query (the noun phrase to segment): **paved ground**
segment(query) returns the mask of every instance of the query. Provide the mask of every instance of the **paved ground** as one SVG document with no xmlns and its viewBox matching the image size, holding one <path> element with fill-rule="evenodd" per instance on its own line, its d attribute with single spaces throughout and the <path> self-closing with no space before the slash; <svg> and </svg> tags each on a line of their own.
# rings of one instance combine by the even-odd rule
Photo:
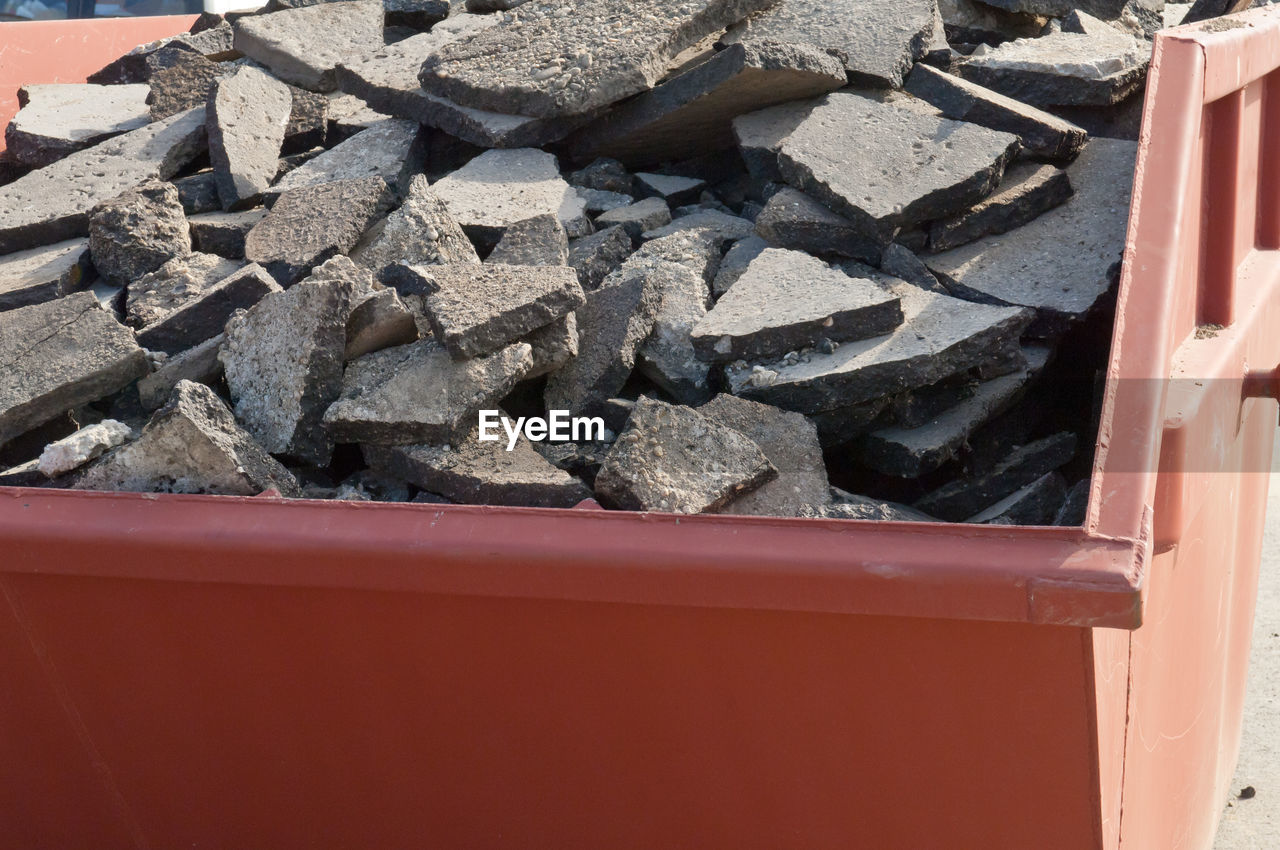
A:
<svg viewBox="0 0 1280 850">
<path fill-rule="evenodd" d="M 1272 477 L 1257 610 L 1255 620 L 1241 752 L 1232 788 L 1235 797 L 1227 802 L 1215 844 L 1215 850 L 1275 850 L 1280 847 L 1280 472 L 1275 472 Z"/>
</svg>

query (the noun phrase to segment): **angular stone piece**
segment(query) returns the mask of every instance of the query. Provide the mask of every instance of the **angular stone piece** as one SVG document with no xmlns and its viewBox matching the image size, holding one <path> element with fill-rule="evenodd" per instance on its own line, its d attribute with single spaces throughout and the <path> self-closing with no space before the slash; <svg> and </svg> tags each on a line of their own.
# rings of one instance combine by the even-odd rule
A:
<svg viewBox="0 0 1280 850">
<path fill-rule="evenodd" d="M 373 109 L 362 98 L 343 92 L 336 92 L 328 95 L 327 118 L 327 139 L 332 143 L 339 143 L 364 130 L 388 118 L 389 114 Z M 338 71 L 340 78 L 345 68 L 340 65 Z"/>
<path fill-rule="evenodd" d="M 836 213 L 802 192 L 786 187 L 773 194 L 755 219 L 755 231 L 773 246 L 822 255 L 837 255 L 861 260 L 872 263 L 879 263 L 882 251 L 879 240 L 868 236 L 850 220 Z"/>
<path fill-rule="evenodd" d="M 344 360 L 350 361 L 369 353 L 390 347 L 415 342 L 419 336 L 414 315 L 404 304 L 395 289 L 385 288 L 374 291 L 354 306 L 348 321 Z"/>
<path fill-rule="evenodd" d="M 94 294 L 82 292 L 48 302 L 0 312 L 0 445 L 70 410 L 118 391 L 148 371 L 147 355 L 136 343 L 131 332 L 100 307 Z"/>
<path fill-rule="evenodd" d="M 712 283 L 713 296 L 717 298 L 725 294 L 747 269 L 752 261 L 771 245 L 758 235 L 753 235 L 734 243 L 722 259 Z"/>
<path fill-rule="evenodd" d="M 271 488 L 290 498 L 301 494 L 293 474 L 261 448 L 246 431 L 240 428 L 222 400 L 209 387 L 189 381 L 180 381 L 167 405 L 157 412 L 135 440 L 102 457 L 75 482 L 74 489 L 145 492 L 195 493 L 252 496 Z"/>
<path fill-rule="evenodd" d="M 714 233 L 723 241 L 734 241 L 751 235 L 754 230 L 754 224 L 749 220 L 728 214 L 716 209 L 699 209 L 688 214 L 677 216 L 668 224 L 643 232 L 642 237 L 646 240 L 653 240 L 690 230 L 704 230 Z"/>
<path fill-rule="evenodd" d="M 976 44 L 996 44 L 1015 38 L 1034 38 L 1041 34 L 1046 24 L 1044 17 L 1022 13 L 1012 13 L 977 0 L 939 0 L 938 4 L 949 38 L 953 43 Z"/>
<path fill-rule="evenodd" d="M 40 168 L 77 151 L 116 135 L 143 127 L 152 120 L 146 100 L 149 89 L 145 84 L 106 86 L 62 83 L 24 86 L 18 93 L 21 108 L 5 129 L 6 157 L 27 168 Z"/>
<path fill-rule="evenodd" d="M 281 148 L 293 100 L 287 86 L 255 68 L 247 66 L 215 82 L 205 111 L 210 157 L 221 202 L 225 209 L 235 209 L 254 202 L 275 178 Z"/>
<path fill-rule="evenodd" d="M 148 83 L 155 74 L 181 60 L 188 54 L 203 55 L 201 51 L 193 49 L 191 45 L 182 42 L 182 35 L 168 41 L 160 40 L 139 46 L 86 77 L 86 83 L 107 86 Z M 210 60 L 217 61 L 230 57 L 213 55 Z"/>
<path fill-rule="evenodd" d="M 842 519 L 887 522 L 938 522 L 936 518 L 930 516 L 907 505 L 849 493 L 832 488 L 838 499 L 830 504 L 816 506 L 802 512 L 801 516 L 826 519 Z"/>
<path fill-rule="evenodd" d="M 0 311 L 27 306 L 55 299 L 81 288 L 92 268 L 87 239 L 77 239 L 0 256 Z"/>
<path fill-rule="evenodd" d="M 645 164 L 683 159 L 734 146 L 732 120 L 739 115 L 772 105 L 816 96 L 845 86 L 846 78 L 840 60 L 809 44 L 765 42 L 731 45 L 707 61 L 614 108 L 578 132 L 570 143 L 578 160 L 603 154 L 633 164 Z M 687 202 L 666 197 L 674 205 Z M 696 193 L 687 200 L 696 200 Z"/>
<path fill-rule="evenodd" d="M 630 195 L 602 190 L 577 187 L 575 191 L 584 199 L 585 205 L 584 209 L 587 215 L 593 216 L 633 204 L 635 199 Z"/>
<path fill-rule="evenodd" d="M 485 263 L 530 266 L 567 266 L 569 258 L 568 240 L 563 226 L 555 215 L 545 214 L 509 225 L 498 244 L 486 259 Z"/>
<path fill-rule="evenodd" d="M 936 6 L 932 0 L 908 0 L 890 3 L 873 0 L 783 0 L 771 8 L 730 29 L 724 40 L 728 43 L 770 41 L 806 44 L 838 56 L 847 70 L 849 81 L 860 85 L 897 88 L 913 63 L 924 54 L 933 30 Z"/>
<path fill-rule="evenodd" d="M 525 336 L 524 341 L 529 343 L 532 349 L 533 366 L 525 376 L 525 380 L 536 378 L 558 370 L 578 354 L 579 347 L 576 317 L 573 312 Z"/>
<path fill-rule="evenodd" d="M 191 250 L 189 227 L 175 187 L 171 184 L 157 179 L 151 179 L 95 207 L 89 214 L 89 246 L 95 268 L 101 276 L 112 282 L 123 285 L 159 268 L 172 258 L 186 256 Z"/>
<path fill-rule="evenodd" d="M 960 212 L 985 197 L 994 188 L 1019 146 L 1016 136 L 937 116 L 903 99 L 876 99 L 840 92 L 828 96 L 778 146 L 778 167 L 789 183 L 850 220 L 868 236 L 887 244 L 899 228 Z"/>
<path fill-rule="evenodd" d="M 1027 306 L 1036 309 L 1037 320 L 1031 331 L 1033 335 L 1050 335 L 1084 316 L 1110 288 L 1124 248 L 1137 145 L 1131 142 L 1099 138 L 1091 141 L 1067 171 L 1076 194 L 1065 204 L 1004 235 L 989 237 L 926 259 L 929 266 L 949 290 L 962 297 L 989 303 Z"/>
<path fill-rule="evenodd" d="M 245 237 L 245 256 L 249 261 L 261 264 L 283 285 L 287 286 L 302 277 L 312 268 L 337 254 L 345 253 L 353 248 L 375 220 L 383 215 L 392 202 L 392 194 L 383 179 L 375 176 L 302 187 L 284 193 L 268 213 Z"/>
<path fill-rule="evenodd" d="M 267 210 L 259 208 L 237 212 L 212 212 L 188 217 L 193 249 L 198 252 L 208 253 L 231 259 L 243 259 L 246 236 L 253 227 L 266 216 Z"/>
<path fill-rule="evenodd" d="M 399 208 L 373 226 L 351 254 L 352 259 L 381 278 L 385 270 L 397 263 L 424 265 L 480 262 L 473 246 L 442 200 L 432 190 L 425 175 L 415 175 L 410 182 L 406 198 Z"/>
<path fill-rule="evenodd" d="M 1061 432 L 1017 448 L 989 472 L 967 478 L 954 480 L 931 492 L 914 503 L 918 509 L 946 521 L 961 522 L 1068 462 L 1074 455 L 1078 438 L 1070 432 Z"/>
<path fill-rule="evenodd" d="M 184 211 L 188 215 L 196 215 L 221 210 L 221 201 L 218 195 L 216 179 L 212 170 L 206 170 L 171 181 L 177 190 L 179 199 Z"/>
<path fill-rule="evenodd" d="M 929 270 L 926 264 L 914 253 L 899 243 L 895 242 L 884 248 L 881 258 L 880 268 L 884 273 L 908 282 L 921 288 L 935 292 L 946 293 L 946 289 Z"/>
<path fill-rule="evenodd" d="M 640 198 L 659 197 L 670 206 L 677 206 L 696 202 L 702 192 L 706 187 L 706 182 L 702 179 L 674 175 L 640 172 L 634 175 L 635 194 Z"/>
<path fill-rule="evenodd" d="M 611 226 L 590 235 L 569 242 L 569 265 L 577 271 L 580 284 L 586 292 L 599 287 L 608 274 L 615 270 L 631 255 L 633 248 L 632 238 L 622 226 Z"/>
<path fill-rule="evenodd" d="M 246 313 L 235 315 L 226 325 L 226 340 L 220 354 L 238 421 L 272 454 L 288 455 L 322 467 L 329 462 L 334 444 L 322 424 L 324 413 L 341 392 L 347 321 L 360 270 L 345 257 L 333 258 L 308 279 L 286 291 L 270 294 Z"/>
<path fill-rule="evenodd" d="M 206 290 L 189 293 L 183 304 L 161 319 L 142 328 L 137 334 L 139 343 L 151 351 L 178 352 L 189 348 L 221 332 L 232 314 L 241 309 L 249 309 L 270 293 L 279 292 L 281 288 L 261 266 L 253 264 L 241 269 L 214 284 Z"/>
<path fill-rule="evenodd" d="M 654 230 L 671 222 L 671 213 L 668 204 L 660 198 L 651 197 L 626 206 L 614 209 L 597 216 L 596 223 L 601 228 L 610 228 L 614 226 L 621 226 L 633 242 L 638 242 L 646 231 Z"/>
<path fill-rule="evenodd" d="M 587 166 L 568 174 L 566 179 L 572 186 L 630 195 L 633 191 L 633 178 L 624 165 L 616 160 L 602 157 L 596 159 Z"/>
<path fill-rule="evenodd" d="M 381 0 L 350 0 L 350 2 L 329 3 L 240 18 L 233 24 L 235 48 L 268 68 L 280 79 L 312 91 L 330 91 L 336 88 L 335 68 L 338 64 L 374 51 L 383 44 L 383 8 Z"/>
<path fill-rule="evenodd" d="M 595 494 L 606 505 L 620 509 L 694 514 L 715 512 L 777 477 L 778 471 L 753 440 L 733 427 L 711 420 L 695 410 L 643 397 L 637 404 L 625 428 L 606 457 L 595 480 Z"/>
<path fill-rule="evenodd" d="M 152 119 L 158 121 L 191 109 L 203 109 L 217 79 L 230 71 L 229 67 L 212 62 L 193 52 L 183 51 L 176 54 L 166 67 L 156 70 L 148 80 L 150 88 L 147 99 Z"/>
<path fill-rule="evenodd" d="M 1066 499 L 1067 491 L 1063 477 L 1058 472 L 1050 472 L 964 521 L 979 524 L 1028 526 L 1040 526 L 1051 525 L 1054 518 Z"/>
<path fill-rule="evenodd" d="M 1061 162 L 1073 160 L 1088 138 L 1084 129 L 1064 119 L 964 79 L 924 65 L 918 65 L 907 79 L 904 89 L 935 107 L 946 117 L 1017 135 L 1025 149 L 1037 156 Z"/>
<path fill-rule="evenodd" d="M 411 267 L 410 271 L 421 278 L 426 292 L 425 307 L 437 339 L 458 359 L 481 356 L 495 351 L 513 341 L 564 316 L 583 305 L 585 300 L 575 271 L 567 267 L 455 264 L 451 265 Z"/>
<path fill-rule="evenodd" d="M 757 444 L 778 472 L 777 478 L 734 500 L 720 512 L 727 514 L 788 517 L 801 516 L 805 507 L 825 504 L 830 498 L 827 474 L 815 426 L 803 415 L 721 393 L 697 410 L 711 422 L 733 428 Z"/>
<path fill-rule="evenodd" d="M 807 414 L 858 404 L 915 387 L 925 386 L 991 359 L 997 352 L 1014 346 L 1034 315 L 1027 309 L 972 304 L 899 281 L 889 285 L 890 292 L 899 297 L 905 322 L 889 336 L 844 343 L 831 354 L 808 353 L 792 363 L 779 362 L 753 368 L 734 365 L 726 370 L 733 393 Z"/>
<path fill-rule="evenodd" d="M 769 4 L 770 0 L 698 0 L 678 6 L 662 0 L 606 0 L 586 5 L 564 0 L 523 6 L 496 26 L 442 46 L 425 61 L 418 78 L 426 91 L 469 107 L 540 117 L 559 117 L 585 115 L 654 86 L 678 53 Z"/>
<path fill-rule="evenodd" d="M 710 300 L 709 288 L 705 275 L 686 265 L 668 260 L 653 265 L 649 284 L 657 288 L 658 300 L 653 331 L 638 350 L 637 369 L 680 403 L 695 405 L 709 400 L 712 395 L 709 379 L 710 366 L 696 357 L 690 334 L 692 330 L 706 315 Z"/>
<path fill-rule="evenodd" d="M 126 323 L 135 328 L 141 328 L 160 321 L 198 298 L 207 290 L 240 268 L 240 263 L 209 254 L 196 253 L 174 258 L 156 270 L 131 282 L 128 288 L 124 311 Z"/>
<path fill-rule="evenodd" d="M 419 128 L 415 123 L 398 119 L 386 119 L 311 159 L 289 172 L 265 193 L 269 199 L 291 190 L 344 180 L 366 179 L 375 176 L 380 177 L 399 194 L 406 189 L 412 176 L 422 170 L 423 152 L 421 145 L 416 144 Z"/>
<path fill-rule="evenodd" d="M 937 221 L 930 226 L 930 251 L 943 251 L 969 243 L 984 236 L 1006 233 L 1033 220 L 1042 214 L 1065 203 L 1073 192 L 1067 172 L 1053 166 L 1024 162 L 1012 166 L 995 192 L 966 212 L 953 218 Z"/>
<path fill-rule="evenodd" d="M 194 110 L 106 140 L 0 187 L 0 255 L 88 234 L 88 213 L 96 206 L 153 178 L 167 179 L 205 148 L 205 132 L 202 114 Z"/>
<path fill-rule="evenodd" d="M 285 141 L 283 149 L 286 153 L 304 151 L 327 144 L 336 144 L 336 140 L 330 142 L 327 137 L 329 125 L 328 114 L 330 100 L 327 95 L 313 92 L 286 84 L 291 97 L 290 107 L 285 130 Z"/>
<path fill-rule="evenodd" d="M 137 384 L 139 400 L 144 410 L 155 410 L 165 404 L 180 381 L 187 380 L 199 383 L 211 384 L 222 376 L 223 368 L 218 356 L 225 338 L 224 334 L 219 334 L 191 348 L 168 358 L 153 372 L 139 380 Z"/>
<path fill-rule="evenodd" d="M 716 230 L 704 229 L 689 229 L 646 242 L 635 253 L 636 259 L 655 258 L 683 265 L 701 278 L 709 286 L 718 271 L 725 239 Z"/>
<path fill-rule="evenodd" d="M 746 114 L 734 119 L 732 125 L 742 159 L 751 175 L 759 181 L 780 183 L 784 179 L 778 166 L 777 152 L 784 140 L 802 124 L 815 107 L 824 102 L 819 99 L 786 103 Z"/>
<path fill-rule="evenodd" d="M 47 445 L 38 459 L 38 470 L 48 478 L 54 478 L 72 471 L 99 457 L 106 451 L 122 444 L 133 436 L 132 429 L 127 425 L 111 418 L 82 428 L 70 435 Z"/>
</svg>

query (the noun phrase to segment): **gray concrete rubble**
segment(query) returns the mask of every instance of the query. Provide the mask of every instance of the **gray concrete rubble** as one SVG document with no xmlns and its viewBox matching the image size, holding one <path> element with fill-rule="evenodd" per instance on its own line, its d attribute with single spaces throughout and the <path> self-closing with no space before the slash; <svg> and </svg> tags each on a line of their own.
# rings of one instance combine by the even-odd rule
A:
<svg viewBox="0 0 1280 850">
<path fill-rule="evenodd" d="M 590 291 L 599 287 L 607 275 L 619 267 L 632 252 L 633 248 L 632 238 L 621 224 L 604 228 L 591 235 L 572 240 L 569 244 L 569 255 L 568 264 L 577 271 L 580 283 L 585 291 Z"/>
<path fill-rule="evenodd" d="M 38 470 L 48 478 L 55 478 L 79 468 L 99 457 L 105 452 L 122 444 L 133 437 L 133 430 L 126 424 L 110 418 L 84 427 L 72 434 L 46 445 L 38 460 Z"/>
<path fill-rule="evenodd" d="M 220 199 L 224 208 L 229 210 L 252 204 L 274 180 L 289 115 L 293 100 L 287 86 L 255 68 L 247 66 L 215 82 L 206 109 L 209 152 Z"/>
<path fill-rule="evenodd" d="M 23 167 L 39 168 L 106 139 L 144 126 L 152 120 L 146 99 L 150 87 L 138 84 L 110 86 L 61 83 L 24 86 L 18 90 L 20 109 L 5 129 L 6 156 Z"/>
<path fill-rule="evenodd" d="M 956 479 L 931 492 L 914 503 L 918 509 L 946 521 L 959 522 L 966 520 L 1070 461 L 1076 451 L 1077 437 L 1069 432 L 1062 432 L 1018 447 L 991 470 L 966 478 Z"/>
<path fill-rule="evenodd" d="M 700 359 L 711 362 L 743 360 L 761 362 L 781 358 L 786 354 L 817 346 L 823 340 L 839 343 L 888 335 L 903 323 L 902 299 L 871 279 L 853 277 L 803 252 L 769 248 L 756 257 L 729 291 L 717 301 L 713 309 L 692 328 L 691 345 Z"/>
<path fill-rule="evenodd" d="M 407 189 L 410 179 L 421 170 L 424 153 L 417 141 L 419 129 L 413 122 L 396 119 L 387 119 L 357 134 L 290 171 L 270 188 L 267 196 L 274 197 L 291 190 L 344 180 L 380 177 L 399 194 Z"/>
<path fill-rule="evenodd" d="M 969 518 L 965 522 L 977 524 L 1036 526 L 1050 525 L 1065 501 L 1067 493 L 1064 479 L 1058 472 L 1050 472 Z"/>
<path fill-rule="evenodd" d="M 722 256 L 725 240 L 717 231 L 706 229 L 689 229 L 645 242 L 635 253 L 637 260 L 648 258 L 660 259 L 683 265 L 701 278 L 708 285 L 716 276 Z"/>
<path fill-rule="evenodd" d="M 458 361 L 432 339 L 370 353 L 348 364 L 343 376 L 341 394 L 324 414 L 324 426 L 336 442 L 387 445 L 424 443 L 443 444 L 461 438 L 476 425 L 476 413 L 483 408 L 493 408 L 532 367 L 531 347 L 526 343 L 515 343 L 484 357 Z"/>
<path fill-rule="evenodd" d="M 936 292 L 946 293 L 946 290 L 919 256 L 901 244 L 895 242 L 884 248 L 881 255 L 880 268 L 884 273 L 908 282 L 923 289 Z"/>
<path fill-rule="evenodd" d="M 328 104 L 326 110 L 327 127 L 326 128 L 327 138 L 335 142 L 340 142 L 392 116 L 370 107 L 364 99 L 344 92 L 335 92 L 327 94 Z M 343 70 L 340 66 L 339 73 Z"/>
<path fill-rule="evenodd" d="M 634 197 L 630 195 L 602 190 L 577 187 L 574 189 L 584 201 L 584 209 L 587 215 L 593 217 L 634 203 Z"/>
<path fill-rule="evenodd" d="M 713 296 L 717 298 L 725 294 L 749 267 L 750 263 L 771 245 L 758 235 L 753 235 L 734 243 L 725 254 L 720 263 L 712 283 Z"/>
<path fill-rule="evenodd" d="M 771 3 L 767 0 L 703 0 L 677 5 L 661 0 L 608 0 L 584 5 L 565 0 L 525 5 L 482 32 L 443 45 L 425 61 L 418 78 L 426 91 L 469 107 L 539 117 L 583 116 L 652 87 L 664 74 L 669 64 L 680 52 Z"/>
<path fill-rule="evenodd" d="M 533 365 L 524 379 L 533 379 L 556 371 L 578 355 L 579 347 L 576 315 L 572 312 L 526 335 L 523 340 L 531 345 Z"/>
<path fill-rule="evenodd" d="M 348 320 L 346 345 L 343 360 L 350 361 L 369 353 L 390 347 L 415 342 L 419 336 L 414 315 L 406 306 L 396 291 L 391 288 L 374 289 L 365 297 L 354 305 Z"/>
<path fill-rule="evenodd" d="M 318 93 L 285 84 L 291 98 L 288 116 L 285 128 L 284 152 L 294 152 L 303 151 L 326 144 L 329 127 L 329 113 L 330 100 L 328 95 Z"/>
<path fill-rule="evenodd" d="M 669 223 L 642 233 L 642 238 L 646 240 L 654 240 L 684 231 L 695 230 L 704 230 L 712 232 L 725 241 L 732 241 L 745 238 L 754 231 L 754 225 L 751 221 L 714 209 L 704 209 L 700 208 L 693 212 L 675 217 Z"/>
<path fill-rule="evenodd" d="M 597 158 L 588 165 L 566 175 L 566 179 L 573 186 L 631 195 L 634 189 L 633 178 L 624 165 L 616 160 L 607 158 Z"/>
<path fill-rule="evenodd" d="M 162 320 L 176 310 L 197 299 L 208 289 L 240 268 L 240 263 L 209 254 L 195 253 L 173 258 L 157 269 L 131 282 L 127 289 L 124 310 L 125 322 L 135 328 L 141 328 Z"/>
<path fill-rule="evenodd" d="M 193 251 L 215 254 L 230 259 L 244 259 L 246 236 L 254 226 L 265 217 L 268 210 L 258 208 L 235 212 L 212 212 L 188 216 Z"/>
<path fill-rule="evenodd" d="M 301 494 L 294 475 L 259 446 L 247 432 L 239 426 L 221 398 L 208 386 L 183 380 L 176 387 L 169 402 L 152 417 L 137 439 L 112 451 L 90 466 L 73 485 L 77 489 L 253 496 L 272 488 L 289 498 Z"/>
<path fill-rule="evenodd" d="M 696 178 L 656 173 L 638 172 L 633 175 L 635 195 L 640 198 L 655 197 L 661 198 L 670 208 L 696 202 L 701 193 L 706 187 L 706 181 Z"/>
<path fill-rule="evenodd" d="M 251 308 L 267 295 L 280 291 L 279 284 L 260 266 L 251 264 L 232 273 L 204 290 L 189 291 L 167 314 L 137 331 L 138 342 L 149 350 L 172 353 L 184 350 L 220 333 L 231 316 L 238 310 Z"/>
<path fill-rule="evenodd" d="M 0 444 L 51 420 L 70 409 L 109 396 L 145 374 L 150 368 L 144 351 L 136 343 L 131 332 L 99 307 L 96 297 L 84 291 L 49 302 L 0 312 Z"/>
<path fill-rule="evenodd" d="M 1073 192 L 1067 172 L 1050 165 L 1025 162 L 1017 163 L 1008 170 L 996 191 L 967 211 L 951 218 L 933 222 L 929 229 L 929 249 L 938 252 L 967 244 L 985 236 L 1006 233 L 1028 223 L 1044 213 L 1065 203 Z"/>
<path fill-rule="evenodd" d="M 140 403 L 144 410 L 151 411 L 164 405 L 179 382 L 185 380 L 208 384 L 216 382 L 223 375 L 223 368 L 218 356 L 225 338 L 224 334 L 219 334 L 186 350 L 165 359 L 155 370 L 138 381 L 137 386 Z"/>
<path fill-rule="evenodd" d="M 530 266 L 567 266 L 569 262 L 569 250 L 568 239 L 563 226 L 555 215 L 544 214 L 508 225 L 501 239 L 486 259 L 485 263 Z"/>
<path fill-rule="evenodd" d="M 0 256 L 0 312 L 52 300 L 71 293 L 87 285 L 92 268 L 87 239 L 76 239 Z"/>
<path fill-rule="evenodd" d="M 221 201 L 218 194 L 216 177 L 211 169 L 171 180 L 178 192 L 179 201 L 187 215 L 196 215 L 221 210 Z"/>
<path fill-rule="evenodd" d="M 603 229 L 620 225 L 633 242 L 639 242 L 644 233 L 661 227 L 671 222 L 671 210 L 665 200 L 657 197 L 651 197 L 603 213 L 596 218 L 596 225 Z"/>
<path fill-rule="evenodd" d="M 234 46 L 240 52 L 267 67 L 280 79 L 313 91 L 330 91 L 336 88 L 335 68 L 338 64 L 371 52 L 383 43 L 384 10 L 381 0 L 354 0 L 341 3 L 325 3 L 266 14 L 239 18 L 234 24 Z"/>
<path fill-rule="evenodd" d="M 424 175 L 415 175 L 410 182 L 406 197 L 400 207 L 373 225 L 350 255 L 356 263 L 369 269 L 381 278 L 384 271 L 395 264 L 425 265 L 480 262 L 474 247 L 443 201 L 436 195 Z"/>
<path fill-rule="evenodd" d="M 778 471 L 755 442 L 732 426 L 707 418 L 696 410 L 651 399 L 639 400 L 624 430 L 605 459 L 595 480 L 595 494 L 605 504 L 619 509 L 694 514 L 716 512 L 778 476 Z"/>
<path fill-rule="evenodd" d="M 751 175 L 761 181 L 783 182 L 784 178 L 778 166 L 778 151 L 782 144 L 805 120 L 814 109 L 825 101 L 817 99 L 782 104 L 746 114 L 734 119 L 732 126 L 742 159 Z"/>
<path fill-rule="evenodd" d="M 880 262 L 883 249 L 879 239 L 868 235 L 865 230 L 802 192 L 787 186 L 773 194 L 764 205 L 754 222 L 756 232 L 773 246 L 822 255 L 836 255 L 876 263 Z"/>
<path fill-rule="evenodd" d="M 153 120 L 161 120 L 186 111 L 204 106 L 217 79 L 232 70 L 231 66 L 212 62 L 197 54 L 189 52 L 180 52 L 164 67 L 156 71 L 148 80 L 149 88 L 147 103 Z"/>
<path fill-rule="evenodd" d="M 710 366 L 696 356 L 690 332 L 706 315 L 710 302 L 710 293 L 706 276 L 694 267 L 669 260 L 661 260 L 652 264 L 648 283 L 657 289 L 658 302 L 651 334 L 638 350 L 637 369 L 670 396 L 683 404 L 696 405 L 707 401 L 712 395 L 709 379 Z"/>
<path fill-rule="evenodd" d="M 187 254 L 191 249 L 189 227 L 175 186 L 157 179 L 152 179 L 94 207 L 89 213 L 89 245 L 94 267 L 101 276 L 116 284 L 127 284 L 165 264 L 170 258 Z"/>
<path fill-rule="evenodd" d="M 808 518 L 894 522 L 938 522 L 937 518 L 928 515 L 908 505 L 842 492 L 839 500 L 806 509 L 800 515 Z"/>
</svg>

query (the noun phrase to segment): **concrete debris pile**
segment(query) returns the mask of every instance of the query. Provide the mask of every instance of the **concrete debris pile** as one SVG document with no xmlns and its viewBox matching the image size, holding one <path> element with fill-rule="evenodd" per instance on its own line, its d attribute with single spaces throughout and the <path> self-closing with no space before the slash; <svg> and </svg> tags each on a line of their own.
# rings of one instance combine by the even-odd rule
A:
<svg viewBox="0 0 1280 850">
<path fill-rule="evenodd" d="M 318 4 L 275 0 L 258 14 L 201 17 L 190 33 L 140 47 L 78 84 L 28 86 L 6 135 L 0 211 L 0 485 L 570 508 L 592 497 L 608 509 L 807 517 L 1032 524 L 1082 522 L 1096 425 L 1095 376 L 1104 363 L 1124 239 L 1139 107 L 1153 32 L 1178 11 L 1157 0 L 906 0 L 500 0 L 351 0 Z"/>
</svg>

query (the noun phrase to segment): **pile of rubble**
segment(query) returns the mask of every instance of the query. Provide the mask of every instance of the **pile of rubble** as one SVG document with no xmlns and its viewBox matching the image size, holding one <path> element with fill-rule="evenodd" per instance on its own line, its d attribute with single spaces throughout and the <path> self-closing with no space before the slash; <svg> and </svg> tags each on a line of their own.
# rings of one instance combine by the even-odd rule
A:
<svg viewBox="0 0 1280 850">
<path fill-rule="evenodd" d="M 117 490 L 568 507 L 593 497 L 609 509 L 1038 524 L 1081 522 L 1095 425 L 1094 376 L 1104 363 L 1134 163 L 1137 116 L 1152 33 L 1168 19 L 1205 12 L 1152 0 L 626 0 L 355 0 L 316 4 L 274 0 L 260 14 L 201 18 L 190 33 L 138 48 L 79 84 L 28 86 L 6 135 L 0 214 L 0 462 L 0 484 Z M 599 420 L 572 441 L 542 440 L 532 424 L 559 411 Z M 522 436 L 485 435 L 486 414 L 527 425 Z"/>
</svg>

